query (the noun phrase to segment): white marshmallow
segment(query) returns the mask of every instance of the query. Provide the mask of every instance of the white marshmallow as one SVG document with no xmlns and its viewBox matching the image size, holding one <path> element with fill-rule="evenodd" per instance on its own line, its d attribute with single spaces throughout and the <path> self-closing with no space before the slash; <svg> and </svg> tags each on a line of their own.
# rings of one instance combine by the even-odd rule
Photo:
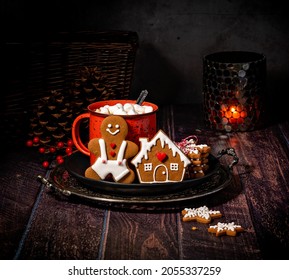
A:
<svg viewBox="0 0 289 280">
<path fill-rule="evenodd" d="M 113 106 L 108 107 L 110 114 L 115 114 L 115 110 L 116 112 L 119 108 L 118 104 L 116 104 Z"/>
<path fill-rule="evenodd" d="M 144 113 L 144 109 L 141 105 L 135 104 L 134 103 L 134 108 L 137 113 L 139 114 L 143 114 Z"/>
<path fill-rule="evenodd" d="M 99 110 L 99 112 L 105 114 L 109 114 L 109 112 L 108 108 L 104 107 L 101 107 Z"/>
<path fill-rule="evenodd" d="M 126 111 L 127 113 L 127 115 L 137 115 L 137 113 L 133 108 L 133 106 L 130 110 Z"/>
<path fill-rule="evenodd" d="M 133 109 L 133 105 L 131 103 L 127 103 L 123 105 L 124 110 L 127 112 Z"/>
<path fill-rule="evenodd" d="M 150 106 L 145 105 L 143 106 L 144 110 L 145 113 L 149 113 L 153 111 L 153 108 Z"/>
<path fill-rule="evenodd" d="M 117 108 L 119 109 L 115 110 L 113 114 L 116 115 L 127 115 L 127 112 L 124 111 L 123 108 Z"/>
<path fill-rule="evenodd" d="M 143 106 L 136 104 L 130 103 L 126 103 L 123 105 L 119 103 L 116 104 L 111 106 L 110 105 L 106 105 L 95 110 L 97 112 L 105 114 L 120 115 L 132 115 L 143 114 L 153 112 L 153 108 L 154 107 L 145 105 Z"/>
</svg>

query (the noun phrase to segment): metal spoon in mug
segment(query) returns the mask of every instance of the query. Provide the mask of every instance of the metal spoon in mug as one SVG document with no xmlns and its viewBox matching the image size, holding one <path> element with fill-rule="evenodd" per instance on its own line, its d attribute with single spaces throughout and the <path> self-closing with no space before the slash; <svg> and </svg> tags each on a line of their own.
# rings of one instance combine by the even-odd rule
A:
<svg viewBox="0 0 289 280">
<path fill-rule="evenodd" d="M 136 104 L 141 105 L 145 99 L 148 94 L 148 91 L 146 90 L 142 90 L 139 96 L 136 101 Z"/>
</svg>

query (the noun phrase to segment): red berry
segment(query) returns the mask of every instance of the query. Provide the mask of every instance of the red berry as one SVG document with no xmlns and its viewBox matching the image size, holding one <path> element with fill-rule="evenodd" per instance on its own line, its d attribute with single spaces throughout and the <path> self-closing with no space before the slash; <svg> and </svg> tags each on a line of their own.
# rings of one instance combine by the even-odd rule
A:
<svg viewBox="0 0 289 280">
<path fill-rule="evenodd" d="M 27 148 L 28 147 L 32 147 L 33 145 L 33 141 L 31 140 L 27 140 L 26 143 Z"/>
<path fill-rule="evenodd" d="M 73 147 L 74 144 L 72 139 L 69 139 L 67 142 L 67 146 L 69 147 Z"/>
<path fill-rule="evenodd" d="M 64 161 L 65 160 L 61 157 L 59 157 L 58 159 L 57 157 L 57 162 L 58 164 L 62 164 Z"/>
<path fill-rule="evenodd" d="M 40 147 L 39 150 L 40 153 L 45 153 L 45 148 L 44 147 Z"/>
<path fill-rule="evenodd" d="M 52 147 L 50 147 L 49 150 L 51 153 L 55 153 L 56 152 L 56 148 Z"/>
<path fill-rule="evenodd" d="M 42 165 L 44 168 L 48 168 L 50 164 L 48 161 L 44 161 L 42 164 Z"/>
<path fill-rule="evenodd" d="M 39 137 L 35 136 L 33 139 L 33 143 L 39 143 L 40 140 Z"/>
<path fill-rule="evenodd" d="M 62 142 L 58 142 L 57 144 L 57 148 L 63 148 L 64 147 L 64 143 Z"/>
<path fill-rule="evenodd" d="M 65 151 L 67 155 L 71 155 L 72 151 L 72 148 L 71 147 L 67 147 Z"/>
</svg>

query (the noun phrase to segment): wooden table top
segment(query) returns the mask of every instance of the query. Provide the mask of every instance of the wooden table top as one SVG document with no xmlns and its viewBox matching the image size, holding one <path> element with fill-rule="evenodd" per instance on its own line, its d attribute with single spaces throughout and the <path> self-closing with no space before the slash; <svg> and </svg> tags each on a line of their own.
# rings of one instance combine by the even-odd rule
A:
<svg viewBox="0 0 289 280">
<path fill-rule="evenodd" d="M 116 260 L 162 260 L 195 260 L 240 260 L 289 259 L 289 125 L 288 121 L 269 124 L 262 129 L 246 132 L 222 133 L 206 129 L 203 124 L 201 112 L 185 105 L 162 107 L 158 113 L 158 125 L 176 142 L 192 134 L 197 135 L 199 142 L 210 145 L 212 149 L 211 154 L 215 156 L 222 150 L 232 146 L 240 160 L 229 173 L 231 180 L 227 186 L 214 193 L 183 200 L 175 203 L 164 204 L 154 201 L 162 199 L 162 195 L 153 197 L 152 201 L 141 206 L 136 202 L 127 204 L 124 196 L 124 203 L 116 204 L 113 199 L 108 204 L 84 198 L 67 196 L 53 192 L 37 179 L 38 174 L 47 179 L 53 170 L 44 170 L 39 162 L 39 154 L 25 147 L 11 151 L 1 160 L 0 219 L 0 239 L 1 245 L 0 258 L 8 260 L 15 259 L 39 259 Z M 214 220 L 209 224 L 194 222 L 182 222 L 181 211 L 186 207 L 196 208 L 206 206 L 210 209 L 220 211 L 224 216 Z M 242 226 L 245 230 L 234 237 L 225 235 L 218 237 L 207 230 L 210 225 L 214 225 L 218 222 L 232 222 Z M 232 159 L 228 156 L 220 158 L 221 165 L 226 170 Z"/>
</svg>

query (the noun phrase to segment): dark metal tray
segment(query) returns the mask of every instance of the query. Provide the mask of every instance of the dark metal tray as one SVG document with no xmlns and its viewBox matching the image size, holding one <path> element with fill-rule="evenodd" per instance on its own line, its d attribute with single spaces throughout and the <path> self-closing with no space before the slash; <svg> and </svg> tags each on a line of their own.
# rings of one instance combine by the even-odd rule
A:
<svg viewBox="0 0 289 280">
<path fill-rule="evenodd" d="M 184 202 L 210 195 L 218 192 L 229 186 L 232 180 L 232 174 L 231 172 L 232 166 L 238 162 L 238 159 L 233 152 L 234 160 L 229 167 L 221 165 L 215 156 L 216 164 L 210 176 L 206 176 L 206 180 L 198 181 L 198 184 L 194 184 L 190 185 L 188 182 L 184 182 L 186 187 L 177 189 L 174 191 L 169 191 L 165 193 L 151 194 L 146 195 L 142 193 L 142 195 L 133 194 L 127 195 L 121 192 L 101 191 L 101 188 L 91 188 L 91 186 L 87 186 L 85 182 L 74 176 L 66 169 L 66 165 L 57 165 L 51 172 L 48 180 L 40 176 L 39 179 L 44 183 L 46 187 L 68 197 L 78 198 L 83 199 L 103 205 L 106 207 L 131 208 L 139 209 L 143 207 L 147 209 L 163 209 L 168 207 L 173 208 Z M 219 152 L 219 156 L 226 154 L 230 154 L 227 150 Z"/>
<path fill-rule="evenodd" d="M 128 195 L 137 196 L 142 196 L 173 193 L 174 192 L 183 190 L 197 186 L 208 180 L 211 176 L 217 172 L 220 164 L 218 159 L 212 155 L 209 155 L 209 168 L 204 176 L 200 178 L 192 179 L 186 179 L 182 181 L 177 182 L 155 183 L 140 183 L 136 180 L 134 183 L 128 184 L 119 183 L 112 181 L 107 181 L 99 180 L 99 181 L 84 177 L 85 170 L 89 167 L 89 157 L 84 155 L 79 152 L 77 152 L 66 158 L 65 163 L 66 170 L 81 183 L 89 188 L 93 190 L 115 195 L 121 195 L 130 196 Z"/>
</svg>

